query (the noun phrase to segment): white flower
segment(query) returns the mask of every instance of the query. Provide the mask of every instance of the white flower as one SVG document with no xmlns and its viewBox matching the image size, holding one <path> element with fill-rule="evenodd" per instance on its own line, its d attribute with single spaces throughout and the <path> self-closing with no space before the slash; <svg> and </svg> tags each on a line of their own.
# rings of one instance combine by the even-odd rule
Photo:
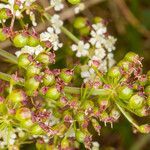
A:
<svg viewBox="0 0 150 150">
<path fill-rule="evenodd" d="M 53 48 L 55 51 L 62 47 L 64 45 L 61 43 L 59 43 L 59 38 L 57 34 L 55 33 L 53 28 L 52 27 L 48 27 L 47 30 L 47 32 L 44 32 L 40 34 L 40 40 L 43 41 L 50 41 L 53 47 Z"/>
<path fill-rule="evenodd" d="M 44 51 L 43 47 L 39 45 L 35 47 L 26 46 L 24 47 L 19 51 L 18 51 L 15 53 L 18 58 L 21 54 L 26 53 L 30 54 L 31 55 L 35 55 L 33 54 L 37 55 L 42 52 Z"/>
<path fill-rule="evenodd" d="M 63 3 L 62 5 L 62 0 L 51 0 L 50 3 L 52 6 L 53 8 L 54 6 L 55 11 L 59 11 L 63 9 L 64 7 Z"/>
<path fill-rule="evenodd" d="M 37 26 L 36 19 L 35 20 L 35 15 L 31 10 L 30 15 L 30 19 L 32 22 L 33 27 L 34 26 Z"/>
<path fill-rule="evenodd" d="M 52 16 L 51 20 L 52 26 L 55 30 L 55 31 L 57 34 L 61 33 L 61 29 L 59 28 L 63 25 L 63 21 L 61 19 L 60 21 L 60 16 L 56 14 Z"/>
<path fill-rule="evenodd" d="M 17 18 L 21 18 L 22 16 L 21 11 L 17 10 L 16 10 L 15 14 Z"/>
<path fill-rule="evenodd" d="M 99 150 L 99 146 L 100 147 L 99 143 L 95 141 L 96 142 L 92 142 L 92 149 L 90 150 Z"/>
<path fill-rule="evenodd" d="M 77 7 L 76 6 L 74 10 L 75 14 L 81 13 L 79 12 L 82 11 L 85 9 L 85 4 L 83 3 L 79 3 Z"/>
<path fill-rule="evenodd" d="M 89 54 L 89 51 L 88 51 L 90 47 L 90 44 L 88 43 L 84 43 L 83 41 L 79 41 L 78 44 L 79 45 L 73 44 L 71 48 L 72 48 L 73 51 L 76 51 L 76 55 L 77 57 L 86 56 Z"/>
</svg>

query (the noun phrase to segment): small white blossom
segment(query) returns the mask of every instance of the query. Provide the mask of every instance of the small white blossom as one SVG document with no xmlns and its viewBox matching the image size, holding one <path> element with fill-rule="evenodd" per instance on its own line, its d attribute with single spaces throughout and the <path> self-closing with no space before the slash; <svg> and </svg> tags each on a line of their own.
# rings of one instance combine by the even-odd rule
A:
<svg viewBox="0 0 150 150">
<path fill-rule="evenodd" d="M 35 15 L 31 10 L 30 15 L 30 19 L 32 22 L 33 27 L 34 26 L 37 26 L 36 19 L 35 20 Z"/>
<path fill-rule="evenodd" d="M 77 7 L 76 6 L 74 10 L 75 14 L 77 14 L 84 10 L 85 8 L 85 4 L 83 3 L 79 3 Z"/>
<path fill-rule="evenodd" d="M 54 6 L 55 11 L 59 11 L 63 9 L 64 7 L 63 2 L 62 4 L 62 0 L 50 0 L 50 3 L 53 8 Z"/>
<path fill-rule="evenodd" d="M 43 41 L 47 41 L 51 42 L 52 45 L 54 50 L 56 51 L 57 50 L 63 46 L 63 44 L 59 42 L 59 38 L 57 34 L 54 32 L 54 28 L 50 27 L 48 27 L 46 32 L 41 33 L 40 36 L 40 40 Z"/>
<path fill-rule="evenodd" d="M 92 150 L 99 150 L 100 145 L 99 144 L 98 142 L 92 142 Z"/>
<path fill-rule="evenodd" d="M 78 44 L 79 45 L 73 44 L 71 48 L 72 48 L 72 51 L 76 51 L 76 56 L 79 57 L 83 56 L 87 56 L 89 53 L 90 44 L 88 43 L 84 43 L 83 41 L 79 41 Z"/>
<path fill-rule="evenodd" d="M 26 53 L 30 54 L 31 55 L 35 55 L 33 54 L 37 55 L 42 52 L 44 51 L 43 47 L 39 45 L 35 47 L 26 46 L 24 47 L 19 51 L 18 51 L 15 53 L 18 58 L 21 54 Z"/>
<path fill-rule="evenodd" d="M 60 16 L 56 14 L 52 16 L 51 20 L 52 26 L 57 34 L 61 33 L 61 29 L 60 29 L 63 24 L 63 22 L 64 21 L 60 20 Z"/>
</svg>

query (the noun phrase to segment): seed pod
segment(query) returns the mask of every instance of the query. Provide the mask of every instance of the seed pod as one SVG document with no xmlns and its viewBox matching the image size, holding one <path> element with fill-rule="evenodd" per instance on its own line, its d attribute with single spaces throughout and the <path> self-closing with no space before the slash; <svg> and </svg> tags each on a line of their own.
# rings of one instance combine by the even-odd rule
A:
<svg viewBox="0 0 150 150">
<path fill-rule="evenodd" d="M 99 99 L 98 100 L 98 101 L 100 112 L 102 112 L 107 109 L 110 105 L 110 101 L 106 99 L 105 100 Z"/>
<path fill-rule="evenodd" d="M 134 95 L 130 98 L 129 103 L 129 107 L 132 109 L 137 109 L 143 107 L 141 106 L 145 106 L 144 105 L 145 100 L 144 97 L 140 96 L 137 94 L 135 95 Z"/>
<path fill-rule="evenodd" d="M 15 36 L 13 39 L 13 43 L 15 47 L 20 48 L 21 48 L 27 45 L 28 41 L 28 36 L 22 33 L 20 33 L 16 35 Z"/>
<path fill-rule="evenodd" d="M 87 25 L 86 24 L 87 21 L 85 17 L 76 17 L 73 24 L 74 28 L 79 29 L 83 28 Z"/>
<path fill-rule="evenodd" d="M 22 128 L 28 129 L 32 129 L 31 128 L 34 124 L 31 119 L 26 119 L 28 120 L 24 120 L 20 122 Z"/>
<path fill-rule="evenodd" d="M 148 114 L 148 110 L 146 106 L 141 107 L 143 108 L 136 109 L 134 110 L 137 115 L 141 117 L 149 115 Z"/>
<path fill-rule="evenodd" d="M 21 107 L 23 108 L 20 108 L 16 111 L 15 118 L 20 121 L 27 120 L 27 119 L 31 119 L 31 113 L 30 109 L 26 107 Z"/>
<path fill-rule="evenodd" d="M 39 54 L 36 58 L 37 61 L 41 63 L 46 65 L 50 64 L 50 58 L 49 54 L 45 53 L 47 52 L 43 52 Z"/>
<path fill-rule="evenodd" d="M 50 87 L 47 91 L 45 95 L 47 99 L 48 98 L 51 99 L 56 100 L 60 97 L 60 93 L 56 87 L 54 86 L 52 87 Z"/>
<path fill-rule="evenodd" d="M 40 41 L 39 40 L 36 36 L 32 36 L 30 35 L 28 39 L 28 41 L 27 45 L 29 45 L 31 47 L 37 47 L 35 46 L 39 45 Z"/>
<path fill-rule="evenodd" d="M 130 66 L 130 62 L 125 60 L 121 60 L 118 64 L 119 67 L 123 68 L 124 71 L 128 71 Z"/>
<path fill-rule="evenodd" d="M 28 67 L 26 71 L 26 74 L 27 78 L 33 77 L 33 76 L 41 74 L 40 73 L 41 67 L 37 64 L 34 63 L 29 66 Z"/>
<path fill-rule="evenodd" d="M 42 128 L 37 124 L 38 125 L 34 125 L 31 129 L 31 133 L 34 135 L 40 135 L 44 132 Z"/>
<path fill-rule="evenodd" d="M 119 110 L 117 108 L 113 108 L 110 113 L 110 117 L 112 117 L 115 121 L 118 120 L 121 115 Z"/>
<path fill-rule="evenodd" d="M 92 110 L 94 107 L 94 102 L 90 100 L 86 100 L 83 104 L 83 106 L 82 104 L 83 109 L 88 110 Z"/>
<path fill-rule="evenodd" d="M 0 9 L 0 20 L 7 19 L 11 17 L 12 15 L 10 10 L 5 8 L 1 8 L 3 9 Z"/>
<path fill-rule="evenodd" d="M 75 132 L 75 136 L 77 141 L 81 143 L 85 143 L 84 142 L 86 136 L 84 132 L 83 132 L 79 129 L 78 128 Z"/>
<path fill-rule="evenodd" d="M 55 81 L 55 77 L 53 73 L 47 74 L 45 73 L 43 77 L 43 84 L 46 86 L 50 86 L 54 85 Z"/>
<path fill-rule="evenodd" d="M 72 76 L 73 72 L 71 70 L 67 69 L 63 69 L 60 74 L 60 78 L 66 83 L 68 83 L 72 80 Z"/>
<path fill-rule="evenodd" d="M 124 86 L 120 86 L 117 90 L 119 98 L 123 100 L 128 101 L 131 97 L 133 94 L 133 90 L 127 86 L 125 84 Z"/>
<path fill-rule="evenodd" d="M 84 112 L 78 112 L 75 116 L 75 120 L 79 122 L 83 122 L 85 120 L 85 116 Z"/>
<path fill-rule="evenodd" d="M 109 77 L 114 78 L 120 78 L 121 77 L 120 68 L 116 66 L 112 67 L 110 70 L 109 68 L 108 75 Z"/>
<path fill-rule="evenodd" d="M 25 68 L 31 63 L 29 59 L 30 55 L 26 53 L 22 54 L 18 57 L 18 66 L 24 68 Z"/>
<path fill-rule="evenodd" d="M 23 102 L 25 99 L 26 101 L 26 96 L 24 92 L 24 91 L 17 89 L 16 90 L 12 90 L 12 92 L 8 95 L 7 99 L 11 101 L 13 104 L 17 104 Z"/>
<path fill-rule="evenodd" d="M 132 52 L 128 52 L 125 56 L 125 58 L 124 59 L 131 62 L 134 62 L 135 59 L 139 57 L 138 56 L 136 53 Z"/>
<path fill-rule="evenodd" d="M 6 40 L 7 38 L 7 34 L 2 30 L 4 29 L 0 28 L 0 41 L 2 42 Z"/>
</svg>

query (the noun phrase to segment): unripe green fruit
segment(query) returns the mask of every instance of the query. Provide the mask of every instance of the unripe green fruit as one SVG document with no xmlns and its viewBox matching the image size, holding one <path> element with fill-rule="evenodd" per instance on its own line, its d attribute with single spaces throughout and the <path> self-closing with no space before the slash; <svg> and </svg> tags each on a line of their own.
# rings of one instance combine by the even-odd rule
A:
<svg viewBox="0 0 150 150">
<path fill-rule="evenodd" d="M 27 44 L 31 47 L 37 47 L 35 46 L 39 45 L 39 43 L 40 43 L 38 38 L 33 36 L 29 36 L 28 41 L 28 43 Z"/>
<path fill-rule="evenodd" d="M 63 69 L 60 74 L 60 78 L 66 83 L 69 83 L 72 79 L 72 74 L 67 73 L 67 69 Z"/>
<path fill-rule="evenodd" d="M 150 95 L 150 85 L 148 85 L 145 89 L 145 93 L 148 95 Z"/>
<path fill-rule="evenodd" d="M 34 91 L 38 89 L 40 83 L 38 82 L 40 81 L 38 81 L 33 77 L 28 79 L 25 81 L 25 86 L 26 90 Z"/>
<path fill-rule="evenodd" d="M 112 67 L 108 72 L 108 76 L 114 78 L 120 78 L 121 77 L 120 68 L 116 66 L 114 67 Z"/>
<path fill-rule="evenodd" d="M 150 125 L 148 124 L 143 124 L 145 125 L 141 125 L 140 128 L 140 132 L 145 133 L 150 133 Z"/>
<path fill-rule="evenodd" d="M 20 33 L 21 34 L 17 34 L 13 39 L 13 43 L 15 47 L 20 48 L 21 48 L 27 45 L 28 41 L 28 36 L 24 35 Z"/>
<path fill-rule="evenodd" d="M 30 109 L 26 107 L 21 107 L 23 108 L 19 108 L 16 113 L 15 118 L 20 121 L 26 120 L 27 119 L 31 119 L 31 113 Z"/>
<path fill-rule="evenodd" d="M 8 15 L 8 11 L 11 11 L 9 9 L 3 8 L 1 9 L 0 10 L 0 20 L 7 19 L 11 16 Z"/>
<path fill-rule="evenodd" d="M 37 124 L 38 125 L 34 125 L 31 129 L 31 133 L 34 135 L 40 135 L 44 132 L 42 128 Z"/>
<path fill-rule="evenodd" d="M 40 72 L 41 68 L 35 64 L 31 64 L 33 65 L 28 66 L 26 73 L 27 78 L 33 77 L 34 75 L 38 75 Z"/>
<path fill-rule="evenodd" d="M 6 114 L 7 110 L 7 107 L 5 103 L 4 102 L 4 98 L 2 97 L 0 97 L 0 114 Z"/>
<path fill-rule="evenodd" d="M 150 107 L 150 96 L 148 96 L 147 101 L 148 106 Z"/>
<path fill-rule="evenodd" d="M 90 32 L 90 28 L 91 27 L 87 26 L 85 27 L 84 27 L 80 29 L 79 30 L 79 31 L 82 37 L 83 36 L 87 36 Z"/>
<path fill-rule="evenodd" d="M 79 122 L 81 122 L 85 120 L 85 116 L 83 112 L 80 112 L 75 115 L 75 120 Z"/>
<path fill-rule="evenodd" d="M 144 97 L 140 96 L 137 94 L 135 95 L 134 95 L 130 98 L 129 103 L 129 107 L 132 109 L 136 109 L 140 108 L 144 105 L 144 101 L 145 101 Z"/>
<path fill-rule="evenodd" d="M 136 53 L 132 52 L 128 52 L 125 56 L 125 60 L 132 62 L 133 62 L 135 58 L 137 58 L 138 55 Z"/>
<path fill-rule="evenodd" d="M 110 117 L 112 117 L 116 120 L 118 120 L 121 114 L 117 108 L 113 108 L 110 113 Z"/>
<path fill-rule="evenodd" d="M 9 99 L 12 103 L 16 104 L 22 102 L 25 98 L 24 92 L 20 90 L 12 90 L 12 92 L 8 95 L 7 99 Z"/>
<path fill-rule="evenodd" d="M 77 141 L 81 143 L 85 143 L 84 142 L 86 136 L 81 130 L 77 129 L 75 132 L 75 136 Z"/>
<path fill-rule="evenodd" d="M 119 87 L 117 91 L 118 91 L 118 95 L 120 99 L 125 100 L 129 100 L 133 94 L 133 90 L 129 88 L 130 87 L 123 85 L 125 86 Z"/>
<path fill-rule="evenodd" d="M 118 66 L 122 68 L 126 71 L 128 71 L 129 70 L 130 62 L 125 60 L 121 60 L 118 64 Z"/>
<path fill-rule="evenodd" d="M 29 119 L 21 121 L 21 127 L 25 128 L 26 129 L 31 129 L 31 128 L 34 124 L 31 119 Z"/>
<path fill-rule="evenodd" d="M 6 40 L 7 39 L 7 35 L 4 33 L 2 28 L 0 28 L 0 41 L 2 42 Z"/>
<path fill-rule="evenodd" d="M 50 64 L 50 58 L 48 54 L 44 53 L 40 53 L 37 57 L 36 59 L 37 61 L 46 65 Z"/>
<path fill-rule="evenodd" d="M 57 89 L 56 87 L 50 87 L 47 91 L 45 96 L 47 96 L 45 97 L 51 99 L 56 100 L 60 97 L 60 93 Z"/>
<path fill-rule="evenodd" d="M 75 19 L 73 24 L 74 28 L 79 29 L 84 28 L 86 25 L 86 18 L 82 17 L 79 17 L 75 18 Z"/>
<path fill-rule="evenodd" d="M 25 53 L 23 54 L 21 54 L 18 58 L 18 66 L 23 68 L 27 67 L 30 63 L 29 56 L 29 54 Z"/>
<path fill-rule="evenodd" d="M 95 17 L 94 19 L 94 23 L 100 23 L 103 19 L 99 17 Z"/>
<path fill-rule="evenodd" d="M 143 106 L 144 107 L 142 107 L 138 109 L 136 109 L 134 110 L 136 114 L 137 115 L 141 117 L 146 116 L 148 115 L 147 110 L 147 108 Z"/>
<path fill-rule="evenodd" d="M 55 78 L 54 74 L 45 74 L 43 78 L 43 84 L 46 86 L 52 86 L 55 82 Z"/>
<path fill-rule="evenodd" d="M 81 0 L 67 0 L 70 4 L 75 5 L 81 2 L 79 1 Z"/>
<path fill-rule="evenodd" d="M 94 108 L 94 102 L 90 100 L 86 100 L 83 104 L 82 106 L 85 110 Z"/>
</svg>

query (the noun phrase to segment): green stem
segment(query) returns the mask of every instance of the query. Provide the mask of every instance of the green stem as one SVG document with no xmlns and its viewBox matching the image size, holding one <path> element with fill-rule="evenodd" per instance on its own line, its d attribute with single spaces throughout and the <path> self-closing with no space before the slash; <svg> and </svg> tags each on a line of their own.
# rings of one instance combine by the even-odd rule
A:
<svg viewBox="0 0 150 150">
<path fill-rule="evenodd" d="M 124 110 L 124 107 L 123 109 L 117 101 L 116 100 L 116 104 L 118 108 L 126 118 L 138 131 L 140 131 L 140 127 L 139 126 L 136 122 L 131 116 L 129 113 Z"/>
<path fill-rule="evenodd" d="M 10 53 L 1 49 L 0 50 L 0 55 L 5 58 L 12 62 L 12 63 L 17 64 L 17 57 Z"/>
<path fill-rule="evenodd" d="M 109 95 L 111 91 L 110 90 L 102 89 L 93 89 L 93 92 L 92 90 L 91 95 L 94 95 L 103 96 L 101 97 Z M 66 93 L 75 94 L 81 94 L 81 88 L 75 87 L 70 87 L 66 86 L 64 89 L 64 90 Z M 4 80 L 9 82 L 11 79 L 11 75 L 9 75 L 5 73 L 0 72 L 0 79 Z M 24 86 L 23 83 L 17 83 L 18 85 L 23 86 Z M 87 92 L 90 92 L 91 89 L 88 89 Z"/>
</svg>

